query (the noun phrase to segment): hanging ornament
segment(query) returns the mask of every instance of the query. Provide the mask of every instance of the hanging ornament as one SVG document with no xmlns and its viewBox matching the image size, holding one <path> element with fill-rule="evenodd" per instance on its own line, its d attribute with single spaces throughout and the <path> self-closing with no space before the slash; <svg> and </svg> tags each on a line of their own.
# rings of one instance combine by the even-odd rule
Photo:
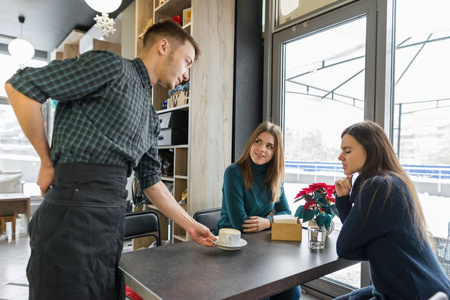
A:
<svg viewBox="0 0 450 300">
<path fill-rule="evenodd" d="M 101 17 L 97 15 L 96 16 L 94 19 L 97 23 L 93 26 L 101 28 L 103 36 L 109 36 L 109 33 L 114 34 L 115 31 L 117 30 L 113 28 L 113 27 L 115 23 L 113 19 L 108 17 L 108 13 L 102 13 L 102 15 Z"/>
<path fill-rule="evenodd" d="M 102 13 L 102 16 L 97 15 L 93 18 L 96 22 L 95 26 L 101 28 L 103 36 L 108 37 L 109 33 L 114 34 L 115 30 L 113 27 L 115 23 L 113 18 L 109 18 L 109 13 L 113 12 L 119 8 L 121 4 L 122 0 L 85 0 L 88 5 L 94 10 Z"/>
</svg>

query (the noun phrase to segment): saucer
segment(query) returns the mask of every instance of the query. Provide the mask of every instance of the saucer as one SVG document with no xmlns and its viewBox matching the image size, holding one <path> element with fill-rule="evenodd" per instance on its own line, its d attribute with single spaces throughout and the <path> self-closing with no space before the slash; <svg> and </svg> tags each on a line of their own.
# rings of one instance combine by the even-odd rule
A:
<svg viewBox="0 0 450 300">
<path fill-rule="evenodd" d="M 238 244 L 236 245 L 231 245 L 223 244 L 218 242 L 218 238 L 217 236 L 217 241 L 213 241 L 214 244 L 218 246 L 217 247 L 223 250 L 238 250 L 242 247 L 246 246 L 247 245 L 247 241 L 241 238 Z"/>
</svg>

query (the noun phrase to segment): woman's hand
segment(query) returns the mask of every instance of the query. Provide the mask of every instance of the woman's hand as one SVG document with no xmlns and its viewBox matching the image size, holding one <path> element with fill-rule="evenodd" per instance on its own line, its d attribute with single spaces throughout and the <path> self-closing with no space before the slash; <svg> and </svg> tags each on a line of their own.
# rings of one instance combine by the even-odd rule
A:
<svg viewBox="0 0 450 300">
<path fill-rule="evenodd" d="M 339 197 L 350 195 L 349 194 L 352 187 L 352 176 L 354 175 L 349 175 L 341 179 L 336 180 L 335 184 L 336 194 Z"/>
<path fill-rule="evenodd" d="M 243 232 L 248 233 L 259 232 L 263 230 L 267 229 L 271 227 L 271 223 L 269 219 L 256 216 L 251 216 L 250 215 L 249 220 L 244 220 L 244 222 L 242 226 L 243 228 Z"/>
</svg>

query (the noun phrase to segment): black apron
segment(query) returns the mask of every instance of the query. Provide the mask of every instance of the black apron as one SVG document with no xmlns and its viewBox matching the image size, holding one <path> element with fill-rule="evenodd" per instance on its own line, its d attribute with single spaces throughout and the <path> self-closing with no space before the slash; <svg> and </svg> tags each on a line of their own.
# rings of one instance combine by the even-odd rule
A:
<svg viewBox="0 0 450 300">
<path fill-rule="evenodd" d="M 27 269 L 27 275 L 30 286 L 29 299 L 109 299 L 124 299 L 124 292 L 122 276 L 118 266 L 123 246 L 124 226 L 127 193 L 126 188 L 127 168 L 107 165 L 80 163 L 69 163 L 55 166 L 55 184 L 47 193 L 44 200 L 34 214 L 29 224 L 31 254 Z"/>
</svg>

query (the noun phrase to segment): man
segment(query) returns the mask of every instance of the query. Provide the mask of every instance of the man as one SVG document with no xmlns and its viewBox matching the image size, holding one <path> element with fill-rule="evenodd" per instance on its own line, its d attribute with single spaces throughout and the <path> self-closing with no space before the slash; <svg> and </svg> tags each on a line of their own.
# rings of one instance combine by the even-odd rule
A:
<svg viewBox="0 0 450 300">
<path fill-rule="evenodd" d="M 128 60 L 109 52 L 93 51 L 82 55 L 78 58 L 52 62 L 47 66 L 38 69 L 26 68 L 17 72 L 5 85 L 9 100 L 24 132 L 39 155 L 41 164 L 37 182 L 45 199 L 31 220 L 29 226 L 31 254 L 27 269 L 27 275 L 30 286 L 30 299 L 113 299 L 123 297 L 123 292 L 118 265 L 121 256 L 126 202 L 126 177 L 130 175 L 132 167 L 144 192 L 163 213 L 186 230 L 192 239 L 202 245 L 213 246 L 214 237 L 206 227 L 194 221 L 178 204 L 161 180 L 160 163 L 158 158 L 157 139 L 160 129 L 158 116 L 151 103 L 149 94 L 153 85 L 160 84 L 171 89 L 189 78 L 189 70 L 199 53 L 198 45 L 191 36 L 173 21 L 163 21 L 148 28 L 143 37 L 144 49 L 135 60 Z M 49 98 L 58 100 L 51 150 L 45 135 L 41 106 Z"/>
</svg>

